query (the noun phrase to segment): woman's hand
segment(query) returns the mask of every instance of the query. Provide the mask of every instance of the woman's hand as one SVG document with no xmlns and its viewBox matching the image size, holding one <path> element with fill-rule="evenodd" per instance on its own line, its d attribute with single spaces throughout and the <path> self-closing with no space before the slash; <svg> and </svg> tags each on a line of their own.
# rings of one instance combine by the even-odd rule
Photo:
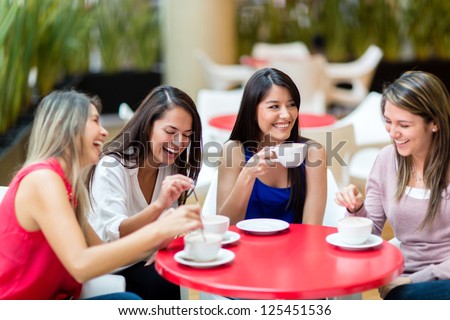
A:
<svg viewBox="0 0 450 320">
<path fill-rule="evenodd" d="M 350 184 L 350 185 L 344 188 L 342 192 L 337 192 L 336 195 L 335 202 L 339 205 L 345 207 L 346 207 L 349 212 L 353 213 L 357 211 L 362 207 L 363 203 L 363 198 L 362 194 L 356 186 L 352 184 Z"/>
<path fill-rule="evenodd" d="M 194 188 L 194 183 L 192 179 L 183 175 L 179 174 L 168 176 L 163 180 L 160 193 L 156 202 L 159 207 L 163 210 L 169 208 L 180 196 L 184 191 Z"/>
<path fill-rule="evenodd" d="M 265 147 L 250 158 L 244 167 L 243 172 L 252 178 L 256 178 L 264 175 L 268 173 L 270 169 L 276 165 L 276 162 L 272 160 L 275 156 L 274 152 L 270 150 L 270 147 Z"/>
<path fill-rule="evenodd" d="M 384 299 L 389 292 L 394 288 L 401 285 L 409 284 L 411 283 L 411 279 L 408 277 L 398 277 L 391 282 L 386 285 L 379 288 L 378 290 L 381 298 Z"/>
<path fill-rule="evenodd" d="M 189 205 L 182 205 L 175 209 L 171 208 L 166 211 L 160 216 L 156 222 L 158 230 L 159 230 L 164 234 L 164 238 L 159 245 L 158 248 L 163 248 L 167 246 L 174 238 L 180 234 L 191 232 L 191 231 L 202 228 L 202 225 L 200 215 L 200 205 L 196 204 Z"/>
</svg>

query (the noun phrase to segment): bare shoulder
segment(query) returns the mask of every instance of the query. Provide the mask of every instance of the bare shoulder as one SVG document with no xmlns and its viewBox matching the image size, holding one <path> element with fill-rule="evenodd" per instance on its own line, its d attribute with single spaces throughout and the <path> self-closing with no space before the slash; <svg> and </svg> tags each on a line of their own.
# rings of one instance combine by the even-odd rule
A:
<svg viewBox="0 0 450 320">
<path fill-rule="evenodd" d="M 223 151 L 221 161 L 219 168 L 220 172 L 234 170 L 240 170 L 245 164 L 245 157 L 243 145 L 238 141 L 232 141 L 230 140 L 225 143 L 223 147 Z"/>
<path fill-rule="evenodd" d="M 236 151 L 237 150 L 243 150 L 243 146 L 242 146 L 241 142 L 233 140 L 228 140 L 230 141 L 225 142 L 223 146 L 223 153 L 226 154 L 232 153 Z"/>
<path fill-rule="evenodd" d="M 62 198 L 59 196 L 63 195 L 63 199 L 67 199 L 67 190 L 61 177 L 55 172 L 49 169 L 42 169 L 31 172 L 22 179 L 17 192 L 16 199 L 25 203 L 33 202 L 39 200 L 40 202 L 48 200 L 57 201 Z"/>
<path fill-rule="evenodd" d="M 41 229 L 43 221 L 49 222 L 54 220 L 50 219 L 50 216 L 58 216 L 58 222 L 60 217 L 65 216 L 61 213 L 72 209 L 68 200 L 67 191 L 63 181 L 59 175 L 50 169 L 40 169 L 30 173 L 22 179 L 18 188 L 15 199 L 16 215 L 21 226 L 30 231 L 36 231 Z"/>
<path fill-rule="evenodd" d="M 325 160 L 326 158 L 326 150 L 324 146 L 317 142 L 312 140 L 311 140 L 307 142 L 308 150 L 307 156 L 309 162 L 310 161 Z"/>
</svg>

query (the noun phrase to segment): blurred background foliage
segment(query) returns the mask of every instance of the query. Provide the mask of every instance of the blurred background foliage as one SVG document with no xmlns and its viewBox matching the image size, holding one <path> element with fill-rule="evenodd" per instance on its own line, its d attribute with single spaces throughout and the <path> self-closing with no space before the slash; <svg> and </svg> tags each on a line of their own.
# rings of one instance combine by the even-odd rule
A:
<svg viewBox="0 0 450 320">
<path fill-rule="evenodd" d="M 165 0 L 0 0 L 0 134 L 6 132 L 17 120 L 41 96 L 46 94 L 65 78 L 82 75 L 93 71 L 111 73 L 127 70 L 148 71 L 159 61 L 161 49 L 160 14 L 159 6 Z M 383 48 L 385 61 L 426 60 L 450 60 L 450 1 L 432 0 L 236 0 L 237 57 L 250 53 L 255 42 L 280 43 L 300 40 L 309 46 L 311 52 L 323 52 L 329 61 L 347 61 L 359 57 L 371 43 Z"/>
<path fill-rule="evenodd" d="M 250 53 L 253 44 L 257 41 L 275 43 L 301 41 L 307 44 L 312 51 L 322 51 L 329 61 L 347 61 L 359 56 L 372 44 L 380 46 L 384 52 L 384 59 L 388 61 L 402 61 L 410 59 L 426 60 L 431 59 L 450 60 L 450 1 L 431 0 L 287 0 L 238 0 L 237 22 L 239 55 Z"/>
<path fill-rule="evenodd" d="M 27 111 L 33 105 L 33 101 L 46 94 L 65 78 L 84 74 L 92 70 L 112 73 L 125 70 L 150 70 L 158 61 L 160 50 L 160 34 L 157 1 L 137 0 L 0 0 L 0 135 L 16 124 L 19 116 Z"/>
</svg>

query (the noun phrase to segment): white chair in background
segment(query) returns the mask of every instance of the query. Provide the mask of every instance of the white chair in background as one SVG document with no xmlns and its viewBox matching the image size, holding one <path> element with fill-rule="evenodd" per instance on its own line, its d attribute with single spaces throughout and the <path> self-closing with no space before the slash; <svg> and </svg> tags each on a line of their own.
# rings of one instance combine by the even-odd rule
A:
<svg viewBox="0 0 450 320">
<path fill-rule="evenodd" d="M 310 52 L 307 46 L 303 42 L 297 41 L 296 42 L 284 43 L 267 43 L 259 42 L 254 44 L 251 54 L 253 58 L 264 60 L 280 59 L 289 58 L 295 58 L 306 57 L 310 55 Z"/>
<path fill-rule="evenodd" d="M 335 201 L 335 194 L 340 191 L 336 180 L 332 172 L 328 167 L 327 172 L 327 199 L 324 217 L 323 221 L 323 225 L 326 226 L 337 227 L 337 223 L 340 218 L 344 217 L 346 213 L 346 209 L 338 205 Z"/>
<path fill-rule="evenodd" d="M 396 247 L 400 249 L 401 243 L 396 237 L 393 238 L 388 241 L 388 242 L 395 246 Z"/>
<path fill-rule="evenodd" d="M 336 125 L 340 126 L 348 124 L 352 124 L 354 128 L 355 138 L 355 148 L 349 168 L 348 174 L 349 180 L 358 181 L 366 181 L 370 172 L 372 166 L 381 149 L 385 146 L 391 143 L 390 137 L 385 128 L 385 124 L 381 112 L 381 94 L 376 92 L 370 92 L 366 97 L 356 108 L 343 118 L 337 121 Z M 366 165 L 351 165 L 357 163 Z"/>
<path fill-rule="evenodd" d="M 222 143 L 228 140 L 231 131 L 213 127 L 209 125 L 209 121 L 212 117 L 216 116 L 232 114 L 237 114 L 239 109 L 244 89 L 224 90 L 202 89 L 198 92 L 197 101 L 197 109 L 201 118 L 203 142 L 205 144 L 212 141 Z M 209 152 L 209 150 L 205 150 L 205 154 Z"/>
<path fill-rule="evenodd" d="M 83 284 L 82 289 L 80 295 L 80 299 L 85 299 L 101 295 L 120 292 L 125 292 L 126 288 L 126 282 L 124 277 L 120 275 L 112 274 L 105 274 L 87 281 Z"/>
<path fill-rule="evenodd" d="M 217 198 L 218 176 L 218 170 L 215 170 L 211 177 L 211 182 L 207 191 L 205 199 L 202 206 L 202 215 L 217 215 Z M 205 292 L 199 292 L 200 300 L 230 300 L 226 297 L 222 296 Z"/>
<path fill-rule="evenodd" d="M 310 56 L 295 58 L 274 58 L 269 61 L 269 66 L 279 69 L 289 75 L 297 86 L 299 90 L 301 98 L 301 105 L 300 107 L 302 112 L 317 114 L 323 114 L 327 112 L 326 100 L 328 84 L 325 75 L 325 65 L 326 61 L 322 55 L 308 55 Z"/>
<path fill-rule="evenodd" d="M 351 124 L 354 126 L 355 134 L 355 144 L 357 149 L 361 149 L 367 147 L 372 147 L 381 148 L 389 144 L 391 141 L 390 137 L 385 128 L 385 124 L 381 112 L 381 94 L 376 92 L 370 92 L 359 105 L 346 116 L 338 120 L 336 125 Z"/>
<path fill-rule="evenodd" d="M 201 199 L 204 199 L 206 196 L 213 178 L 217 171 L 217 168 L 212 161 L 210 165 L 209 160 L 210 159 L 206 159 L 203 164 L 200 171 L 199 176 L 198 176 L 195 188 L 197 196 Z M 205 155 L 205 158 L 209 156 Z"/>
<path fill-rule="evenodd" d="M 301 132 L 302 136 L 312 139 L 324 146 L 327 152 L 327 166 L 331 171 L 339 186 L 341 188 L 347 185 L 349 181 L 349 177 L 348 172 L 351 165 L 351 159 L 355 150 L 354 141 L 354 128 L 352 124 L 344 124 L 339 126 L 335 125 L 325 127 L 303 128 Z M 333 154 L 335 150 L 338 154 Z"/>
<path fill-rule="evenodd" d="M 202 68 L 207 84 L 210 89 L 225 90 L 243 86 L 254 72 L 253 68 L 244 65 L 236 64 L 221 64 L 216 62 L 203 50 L 198 49 L 193 53 Z"/>
<path fill-rule="evenodd" d="M 126 122 L 130 120 L 133 117 L 134 113 L 134 112 L 127 103 L 124 102 L 119 105 L 118 115 L 120 119 Z"/>
<path fill-rule="evenodd" d="M 205 197 L 202 207 L 202 214 L 205 215 L 216 215 L 217 213 L 217 200 L 218 178 L 218 170 L 215 170 L 211 177 L 211 182 Z"/>
<path fill-rule="evenodd" d="M 376 69 L 380 62 L 383 56 L 383 52 L 381 48 L 375 45 L 370 45 L 363 55 L 356 60 L 344 63 L 328 63 L 326 67 L 326 75 L 329 80 L 330 87 L 327 98 L 328 103 L 334 103 L 355 108 L 366 96 L 370 89 Z M 348 89 L 337 86 L 343 83 L 351 85 L 351 88 Z"/>
</svg>

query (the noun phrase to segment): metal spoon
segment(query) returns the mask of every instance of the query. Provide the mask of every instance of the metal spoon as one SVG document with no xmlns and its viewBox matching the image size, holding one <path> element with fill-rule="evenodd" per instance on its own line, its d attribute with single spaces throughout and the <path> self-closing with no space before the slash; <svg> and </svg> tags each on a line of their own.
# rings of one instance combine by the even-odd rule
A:
<svg viewBox="0 0 450 320">
<path fill-rule="evenodd" d="M 195 191 L 195 189 L 193 189 L 193 194 L 195 198 L 197 204 L 200 206 L 200 205 L 197 195 Z M 203 239 L 206 242 L 207 241 L 205 236 L 204 233 L 203 228 L 201 228 L 201 232 Z M 203 216 L 202 211 L 200 211 L 200 214 L 202 218 Z"/>
</svg>

